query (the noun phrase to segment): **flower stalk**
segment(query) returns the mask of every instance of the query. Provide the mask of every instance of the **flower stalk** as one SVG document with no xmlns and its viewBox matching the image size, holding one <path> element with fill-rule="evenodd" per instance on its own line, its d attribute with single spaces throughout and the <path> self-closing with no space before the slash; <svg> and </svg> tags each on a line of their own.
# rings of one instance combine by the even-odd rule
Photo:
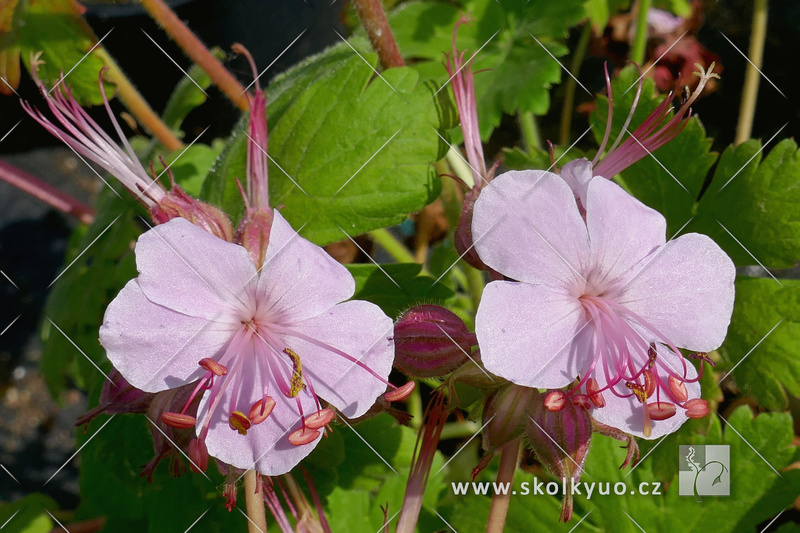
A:
<svg viewBox="0 0 800 533">
<path fill-rule="evenodd" d="M 378 53 L 381 66 L 385 69 L 405 66 L 404 60 L 398 48 L 384 11 L 380 0 L 353 0 L 359 17 L 366 31 L 374 50 Z"/>
<path fill-rule="evenodd" d="M 248 533 L 267 533 L 267 528 L 264 501 L 261 485 L 258 480 L 259 474 L 254 470 L 249 470 L 244 473 L 244 478 L 246 506 L 248 521 Z"/>
<path fill-rule="evenodd" d="M 183 149 L 184 145 L 154 111 L 125 75 L 111 56 L 104 48 L 98 46 L 96 53 L 103 61 L 107 68 L 105 72 L 105 80 L 114 84 L 117 89 L 117 95 L 119 99 L 143 127 L 153 135 L 167 150 L 172 151 Z"/>
<path fill-rule="evenodd" d="M 245 111 L 249 109 L 245 89 L 197 37 L 162 0 L 141 0 L 142 5 L 150 15 L 181 48 L 186 54 L 190 58 L 206 72 L 212 81 L 240 110 Z"/>
<path fill-rule="evenodd" d="M 84 224 L 90 224 L 94 221 L 95 213 L 94 209 L 66 193 L 30 174 L 4 161 L 0 161 L 0 180 L 12 185 L 54 208 L 64 213 L 75 217 Z"/>
<path fill-rule="evenodd" d="M 744 83 L 734 144 L 740 144 L 751 138 L 753 122 L 760 80 L 760 70 L 762 65 L 767 26 L 768 12 L 767 8 L 768 0 L 755 0 L 751 30 L 750 48 L 748 54 L 748 63 L 746 70 Z"/>
<path fill-rule="evenodd" d="M 518 439 L 507 444 L 502 448 L 501 455 L 500 464 L 497 476 L 497 481 L 498 485 L 504 483 L 512 484 L 514 473 L 517 467 L 522 444 L 522 440 Z M 511 493 L 507 491 L 504 493 L 496 492 L 492 499 L 489 518 L 487 524 L 487 533 L 502 533 L 504 530 L 505 523 L 510 502 Z"/>
<path fill-rule="evenodd" d="M 445 403 L 445 396 L 438 393 L 428 406 L 425 412 L 423 426 L 420 430 L 415 447 L 414 460 L 411 466 L 404 499 L 397 526 L 396 533 L 414 533 L 421 509 L 424 495 L 431 468 L 448 414 Z"/>
</svg>

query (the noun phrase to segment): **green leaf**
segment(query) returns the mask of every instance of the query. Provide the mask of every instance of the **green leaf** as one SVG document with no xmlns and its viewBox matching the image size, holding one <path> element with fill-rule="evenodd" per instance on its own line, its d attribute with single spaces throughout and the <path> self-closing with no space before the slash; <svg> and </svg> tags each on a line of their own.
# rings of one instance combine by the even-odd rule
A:
<svg viewBox="0 0 800 533">
<path fill-rule="evenodd" d="M 461 13 L 469 13 L 476 19 L 471 25 L 460 27 L 457 41 L 459 50 L 468 50 L 470 54 L 481 48 L 471 65 L 474 71 L 490 70 L 491 74 L 475 74 L 476 103 L 482 136 L 485 140 L 498 124 L 503 113 L 513 114 L 528 111 L 542 116 L 549 109 L 549 88 L 561 80 L 561 66 L 550 56 L 560 57 L 569 50 L 557 40 L 566 36 L 568 29 L 584 17 L 583 0 L 564 0 L 557 2 L 549 0 L 515 0 L 499 3 L 493 0 L 474 0 L 461 7 L 435 2 L 408 2 L 388 16 L 399 46 L 405 55 L 428 60 L 414 64 L 424 78 L 434 78 L 441 87 L 449 77 L 441 64 L 444 52 L 450 52 L 453 28 Z"/>
<path fill-rule="evenodd" d="M 694 116 L 680 134 L 665 145 L 621 173 L 621 184 L 644 203 L 660 211 L 667 219 L 669 237 L 683 227 L 685 232 L 700 232 L 711 236 L 738 265 L 762 265 L 776 268 L 793 266 L 800 253 L 800 153 L 795 142 L 789 138 L 775 146 L 762 163 L 760 143 L 755 139 L 727 149 L 719 159 L 709 186 L 705 189 L 706 178 L 716 159 L 716 154 L 710 152 L 711 140 L 707 138 L 698 119 Z M 635 83 L 637 71 L 629 66 L 612 82 L 614 105 L 611 139 L 616 139 L 627 116 L 636 90 L 625 91 Z M 652 80 L 645 80 L 641 98 L 629 130 L 633 131 L 664 97 L 657 94 Z M 607 114 L 607 98 L 598 96 L 598 107 L 592 117 L 594 134 L 599 143 L 603 137 Z"/>
<path fill-rule="evenodd" d="M 774 147 L 762 162 L 760 141 L 750 140 L 738 146 L 725 149 L 708 190 L 703 196 L 698 209 L 698 216 L 689 229 L 706 233 L 715 239 L 732 258 L 737 265 L 762 265 L 776 268 L 793 266 L 800 255 L 800 153 L 793 139 L 786 139 Z"/>
<path fill-rule="evenodd" d="M 164 162 L 169 166 L 178 184 L 188 193 L 193 196 L 198 196 L 208 173 L 220 155 L 223 146 L 216 143 L 212 146 L 196 143 L 183 150 L 173 152 L 167 155 Z"/>
<path fill-rule="evenodd" d="M 411 306 L 426 303 L 441 303 L 453 296 L 453 292 L 430 276 L 421 275 L 421 265 L 409 263 L 378 265 L 369 264 L 356 264 L 346 265 L 356 281 L 356 290 L 354 298 L 369 301 L 379 306 L 389 316 L 395 318 Z"/>
<path fill-rule="evenodd" d="M 211 79 L 199 65 L 193 64 L 188 71 L 188 76 L 183 77 L 178 83 L 170 96 L 162 115 L 163 122 L 172 130 L 180 130 L 181 125 L 188 114 L 207 100 L 207 95 L 202 91 L 211 86 Z M 216 55 L 219 59 L 222 54 L 217 51 Z"/>
<path fill-rule="evenodd" d="M 621 9 L 629 6 L 631 0 L 585 0 L 584 7 L 592 25 L 595 34 L 600 35 L 602 34 L 608 22 L 609 18 Z"/>
<path fill-rule="evenodd" d="M 744 393 L 755 397 L 759 404 L 768 409 L 783 410 L 787 403 L 786 390 L 795 396 L 800 395 L 800 360 L 796 356 L 800 345 L 800 280 L 781 280 L 780 284 L 770 278 L 752 278 L 741 276 L 736 281 L 736 303 L 727 339 L 720 351 L 723 357 L 722 371 L 733 371 L 728 379 L 733 379 Z"/>
<path fill-rule="evenodd" d="M 41 370 L 53 396 L 57 397 L 67 381 L 73 381 L 84 390 L 90 390 L 105 379 L 95 366 L 107 371 L 110 365 L 98 340 L 98 332 L 106 307 L 125 283 L 136 275 L 132 245 L 142 231 L 138 217 L 138 208 L 124 190 L 122 199 L 106 188 L 100 195 L 97 218 L 90 227 L 80 227 L 72 234 L 66 255 L 63 269 L 48 298 L 41 333 L 43 344 Z"/>
<path fill-rule="evenodd" d="M 304 86 L 302 93 L 286 88 L 268 108 L 268 117 L 276 105 L 277 122 L 271 126 L 269 149 L 272 160 L 269 167 L 271 204 L 285 206 L 282 212 L 294 227 L 302 229 L 301 235 L 318 244 L 325 244 L 374 229 L 403 222 L 409 212 L 416 211 L 437 197 L 442 184 L 430 165 L 444 155 L 444 145 L 437 134 L 443 119 L 440 99 L 435 101 L 432 87 L 418 82 L 418 75 L 409 68 L 391 69 L 372 81 L 373 69 L 353 53 L 339 61 L 329 74 Z M 217 202 L 234 217 L 242 212 L 242 203 L 235 188 L 234 178 L 245 179 L 246 137 L 243 133 L 246 125 L 243 119 L 225 151 L 204 185 L 203 195 L 208 201 Z M 308 65 L 296 82 L 300 84 L 311 71 Z M 366 58 L 375 65 L 375 55 L 367 54 Z M 321 60 L 328 64 L 330 58 L 326 56 Z M 285 100 L 293 98 L 285 109 Z"/>
<path fill-rule="evenodd" d="M 168 531 L 184 531 L 207 511 L 198 524 L 201 530 L 208 531 L 236 530 L 246 528 L 245 521 L 240 513 L 228 513 L 221 490 L 224 477 L 211 465 L 205 476 L 188 472 L 188 462 L 181 456 L 184 472 L 180 477 L 170 476 L 170 459 L 162 460 L 150 481 L 140 475 L 141 469 L 154 455 L 153 443 L 150 434 L 151 423 L 143 415 L 116 415 L 110 420 L 105 416 L 93 421 L 88 432 L 77 431 L 78 445 L 87 444 L 82 450 L 80 478 L 81 500 L 77 515 L 83 517 L 106 516 L 105 530 L 123 533 L 132 533 Z"/>
<path fill-rule="evenodd" d="M 678 480 L 662 485 L 662 496 L 646 495 L 637 492 L 640 482 L 654 483 L 650 461 L 646 458 L 630 475 L 617 469 L 625 452 L 619 448 L 618 442 L 603 436 L 595 435 L 585 470 L 592 478 L 583 481 L 609 481 L 612 487 L 617 482 L 625 483 L 627 488 L 624 495 L 603 497 L 596 493 L 590 500 L 576 496 L 576 505 L 593 511 L 586 520 L 596 524 L 612 525 L 615 532 L 640 531 L 639 527 L 648 532 L 694 531 L 699 533 L 708 531 L 733 532 L 753 531 L 759 523 L 769 519 L 790 505 L 800 490 L 800 472 L 793 470 L 781 472 L 781 478 L 773 471 L 773 467 L 779 471 L 797 459 L 797 448 L 792 445 L 793 434 L 791 417 L 787 414 L 762 414 L 755 419 L 747 406 L 735 410 L 729 417 L 730 424 L 720 437 L 697 437 L 698 444 L 726 444 L 730 446 L 730 497 L 704 497 L 700 504 L 691 496 L 678 496 Z M 679 459 L 678 445 L 686 442 L 663 442 L 659 448 L 667 447 L 677 465 Z"/>
<path fill-rule="evenodd" d="M 0 521 L 4 533 L 49 533 L 55 525 L 48 512 L 58 512 L 58 505 L 52 498 L 40 493 L 34 493 L 12 503 L 0 503 Z"/>
<path fill-rule="evenodd" d="M 374 533 L 375 531 L 370 520 L 370 513 L 371 509 L 369 493 L 363 490 L 344 490 L 338 487 L 328 496 L 328 506 L 330 511 L 326 514 L 332 531 L 346 531 L 354 533 Z"/>
<path fill-rule="evenodd" d="M 105 63 L 96 53 L 85 55 L 97 44 L 97 40 L 91 29 L 81 16 L 83 11 L 78 3 L 71 0 L 23 0 L 19 3 L 15 18 L 15 40 L 20 49 L 21 57 L 26 66 L 30 70 L 30 55 L 42 51 L 41 59 L 45 62 L 40 68 L 38 75 L 47 87 L 51 87 L 61 79 L 62 74 L 70 73 L 64 82 L 71 87 L 72 94 L 81 105 L 102 103 L 102 97 L 98 85 L 98 76 Z"/>
</svg>

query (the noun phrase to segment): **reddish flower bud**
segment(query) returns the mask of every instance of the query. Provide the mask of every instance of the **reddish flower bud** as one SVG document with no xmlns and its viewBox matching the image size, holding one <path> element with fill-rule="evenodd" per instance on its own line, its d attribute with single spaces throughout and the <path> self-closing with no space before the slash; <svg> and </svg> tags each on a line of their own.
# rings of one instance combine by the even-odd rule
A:
<svg viewBox="0 0 800 533">
<path fill-rule="evenodd" d="M 592 422 L 588 412 L 566 400 L 562 409 L 554 412 L 547 408 L 543 396 L 537 393 L 530 403 L 530 415 L 527 421 L 527 434 L 533 450 L 540 462 L 544 465 L 559 479 L 570 478 L 577 482 L 580 478 L 589 449 L 592 432 Z M 571 518 L 573 504 L 571 491 L 566 491 L 562 500 L 562 513 L 560 519 L 565 522 Z"/>
<path fill-rule="evenodd" d="M 228 242 L 233 242 L 233 229 L 231 221 L 225 213 L 218 208 L 194 198 L 184 191 L 179 186 L 175 185 L 151 210 L 151 215 L 156 223 L 161 224 L 177 217 L 183 218 L 204 229 L 210 233 Z"/>
<path fill-rule="evenodd" d="M 88 411 L 77 419 L 76 426 L 87 424 L 97 416 L 101 414 L 146 413 L 156 394 L 142 391 L 132 386 L 115 368 L 108 374 L 110 381 L 105 382 L 102 389 L 98 406 Z"/>
<path fill-rule="evenodd" d="M 491 394 L 487 400 L 483 412 L 483 418 L 486 424 L 483 433 L 483 448 L 488 451 L 496 451 L 506 444 L 522 436 L 524 431 L 528 413 L 528 405 L 538 392 L 534 389 L 515 385 L 511 385 L 502 388 Z"/>
<path fill-rule="evenodd" d="M 437 305 L 421 305 L 406 311 L 394 326 L 395 355 L 394 366 L 407 375 L 414 377 L 439 377 L 447 374 L 464 364 L 475 341 L 474 335 L 470 333 L 463 321 L 451 311 Z"/>
<path fill-rule="evenodd" d="M 241 245 L 248 251 L 251 260 L 258 270 L 261 268 L 269 242 L 270 233 L 274 217 L 272 211 L 268 210 L 264 210 L 248 209 L 243 219 L 238 227 L 234 238 L 234 242 Z"/>
</svg>

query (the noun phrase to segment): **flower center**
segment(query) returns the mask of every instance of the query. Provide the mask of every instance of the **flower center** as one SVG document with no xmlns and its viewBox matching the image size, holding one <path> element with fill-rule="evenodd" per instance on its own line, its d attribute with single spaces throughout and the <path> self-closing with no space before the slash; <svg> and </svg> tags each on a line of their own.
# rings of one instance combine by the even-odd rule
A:
<svg viewBox="0 0 800 533">
<path fill-rule="evenodd" d="M 198 363 L 206 372 L 200 379 L 181 413 L 164 413 L 161 420 L 172 427 L 189 428 L 196 425 L 197 419 L 184 413 L 197 395 L 209 391 L 208 408 L 197 430 L 198 440 L 191 449 L 205 454 L 205 463 L 202 457 L 192 458 L 193 463 L 207 464 L 206 440 L 214 413 L 219 409 L 225 409 L 230 429 L 244 436 L 255 426 L 267 420 L 276 406 L 275 394 L 281 394 L 286 398 L 295 400 L 301 426 L 286 437 L 292 445 L 298 446 L 308 444 L 316 440 L 320 433 L 335 417 L 333 409 L 323 408 L 309 375 L 304 372 L 302 356 L 286 344 L 286 339 L 293 338 L 318 347 L 350 361 L 354 366 L 366 371 L 392 389 L 386 395 L 387 401 L 395 401 L 406 397 L 413 389 L 413 381 L 399 388 L 392 385 L 359 360 L 332 346 L 286 327 L 254 318 L 242 321 L 242 327 L 236 332 L 220 357 L 216 359 L 203 358 Z M 262 397 L 254 403 L 242 404 L 241 393 L 246 380 L 252 380 L 255 375 L 262 376 Z M 309 414 L 304 411 L 301 394 L 311 395 L 317 410 Z M 229 406 L 220 405 L 230 386 Z"/>
<path fill-rule="evenodd" d="M 606 403 L 603 393 L 607 391 L 620 398 L 635 398 L 643 407 L 644 428 L 643 433 L 648 437 L 651 433 L 653 420 L 665 420 L 675 415 L 677 407 L 685 409 L 688 417 L 699 418 L 708 413 L 707 402 L 699 399 L 690 400 L 686 384 L 698 381 L 703 371 L 694 378 L 689 376 L 687 363 L 678 348 L 654 327 L 631 311 L 608 298 L 587 294 L 579 297 L 588 319 L 593 324 L 594 332 L 587 365 L 576 385 L 558 398 L 551 398 L 548 408 L 558 410 L 566 397 L 571 397 L 573 403 L 587 409 L 604 407 Z M 665 351 L 673 351 L 677 358 L 658 356 Z M 595 376 L 603 376 L 606 386 L 600 387 Z M 708 360 L 705 354 L 695 354 L 690 357 Z M 682 368 L 675 369 L 673 361 L 680 361 Z"/>
</svg>

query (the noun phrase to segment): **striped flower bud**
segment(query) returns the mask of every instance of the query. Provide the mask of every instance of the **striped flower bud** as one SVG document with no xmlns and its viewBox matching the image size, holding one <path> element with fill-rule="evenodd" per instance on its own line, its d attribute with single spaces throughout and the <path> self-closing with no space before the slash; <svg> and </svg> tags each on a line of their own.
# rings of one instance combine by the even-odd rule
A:
<svg viewBox="0 0 800 533">
<path fill-rule="evenodd" d="M 483 411 L 483 418 L 486 425 L 483 432 L 483 448 L 488 451 L 496 451 L 506 444 L 522 436 L 525 430 L 529 404 L 539 393 L 534 389 L 511 384 L 496 391 L 489 396 Z"/>
<path fill-rule="evenodd" d="M 579 481 L 589 449 L 592 433 L 592 423 L 589 413 L 572 402 L 565 402 L 563 408 L 557 411 L 552 411 L 546 408 L 543 395 L 537 393 L 529 405 L 530 416 L 527 420 L 527 434 L 532 447 L 539 461 L 549 469 L 558 478 Z M 572 491 L 566 491 L 562 498 L 562 511 L 560 519 L 566 523 L 571 517 L 573 508 Z"/>
<path fill-rule="evenodd" d="M 464 364 L 472 347 L 476 343 L 474 335 L 470 333 L 462 320 L 448 309 L 435 305 L 422 305 L 410 309 L 401 316 L 394 328 L 395 354 L 394 366 L 406 375 L 414 377 L 439 377 L 447 374 Z"/>
</svg>

